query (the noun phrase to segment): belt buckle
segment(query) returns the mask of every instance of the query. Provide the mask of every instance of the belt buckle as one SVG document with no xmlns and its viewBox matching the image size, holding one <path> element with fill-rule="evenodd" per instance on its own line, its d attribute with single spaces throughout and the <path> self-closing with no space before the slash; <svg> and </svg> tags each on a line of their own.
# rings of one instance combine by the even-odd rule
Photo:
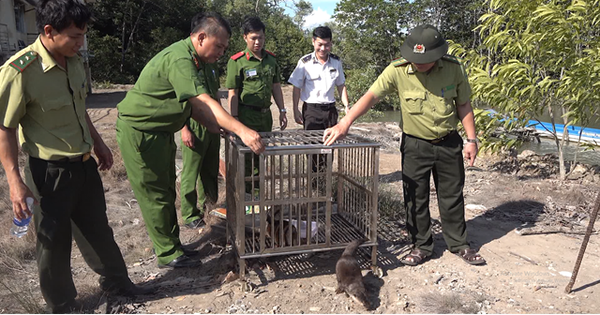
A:
<svg viewBox="0 0 600 315">
<path fill-rule="evenodd" d="M 82 162 L 85 162 L 90 159 L 91 155 L 89 152 L 82 155 Z"/>
</svg>

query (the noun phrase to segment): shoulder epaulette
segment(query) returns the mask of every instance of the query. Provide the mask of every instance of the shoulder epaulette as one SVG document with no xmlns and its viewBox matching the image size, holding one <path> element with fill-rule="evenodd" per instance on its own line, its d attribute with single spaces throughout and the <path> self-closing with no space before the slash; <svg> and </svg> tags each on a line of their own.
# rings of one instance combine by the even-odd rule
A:
<svg viewBox="0 0 600 315">
<path fill-rule="evenodd" d="M 410 63 L 410 62 L 402 57 L 392 60 L 392 64 L 396 67 L 398 67 L 406 65 Z"/>
<path fill-rule="evenodd" d="M 309 55 L 304 56 L 301 60 L 305 63 L 311 60 L 311 54 L 307 54 Z"/>
<path fill-rule="evenodd" d="M 25 53 L 21 56 L 12 61 L 9 65 L 15 69 L 20 72 L 23 72 L 32 62 L 38 58 L 38 54 L 34 51 L 30 51 Z"/>
<path fill-rule="evenodd" d="M 334 54 L 330 53 L 330 57 L 334 59 L 339 60 L 340 58 L 340 57 Z"/>
<path fill-rule="evenodd" d="M 450 62 L 455 63 L 460 65 L 461 63 L 460 59 L 459 58 L 452 55 L 446 55 L 442 56 L 442 59 Z"/>
<path fill-rule="evenodd" d="M 242 55 L 243 57 L 245 53 L 242 51 L 237 53 L 232 56 L 231 57 L 232 60 L 236 60 L 242 57 Z"/>
<path fill-rule="evenodd" d="M 274 57 L 276 57 L 276 55 L 272 52 L 269 51 L 265 49 L 266 52 Z"/>
</svg>

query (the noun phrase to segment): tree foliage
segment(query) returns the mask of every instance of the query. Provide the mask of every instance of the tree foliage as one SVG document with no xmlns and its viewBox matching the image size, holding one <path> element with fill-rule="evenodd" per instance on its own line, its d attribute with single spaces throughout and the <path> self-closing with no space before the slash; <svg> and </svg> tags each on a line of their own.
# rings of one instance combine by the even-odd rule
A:
<svg viewBox="0 0 600 315">
<path fill-rule="evenodd" d="M 241 27 L 243 19 L 250 15 L 259 16 L 266 25 L 266 48 L 275 53 L 282 68 L 282 79 L 287 79 L 301 56 L 311 50 L 310 42 L 292 17 L 285 15 L 280 0 L 127 0 L 98 0 L 92 3 L 94 21 L 88 34 L 90 50 L 93 56 L 90 61 L 93 81 L 109 81 L 115 83 L 134 83 L 146 63 L 161 50 L 173 43 L 189 36 L 191 17 L 200 12 L 217 11 L 230 22 L 232 33 L 229 47 L 219 62 L 223 74 L 228 57 L 245 48 L 246 44 L 243 40 Z M 298 11 L 301 15 L 311 11 L 310 3 L 301 0 Z"/>
<path fill-rule="evenodd" d="M 600 59 L 599 49 L 600 45 L 600 0 L 551 1 L 487 0 L 488 11 L 480 19 L 480 24 L 476 29 L 483 39 L 484 53 L 476 49 L 465 49 L 459 45 L 454 45 L 452 51 L 465 57 L 475 98 L 503 113 L 510 113 L 511 116 L 504 120 L 508 130 L 524 126 L 530 120 L 538 120 L 545 112 L 550 115 L 553 127 L 550 131 L 555 137 L 560 163 L 560 172 L 562 179 L 567 175 L 563 155 L 563 147 L 568 137 L 567 126 L 574 124 L 586 126 L 597 111 L 600 100 L 600 85 L 599 81 Z M 556 130 L 557 122 L 565 125 L 564 130 Z M 557 137 L 557 131 L 564 133 L 562 138 Z"/>
</svg>

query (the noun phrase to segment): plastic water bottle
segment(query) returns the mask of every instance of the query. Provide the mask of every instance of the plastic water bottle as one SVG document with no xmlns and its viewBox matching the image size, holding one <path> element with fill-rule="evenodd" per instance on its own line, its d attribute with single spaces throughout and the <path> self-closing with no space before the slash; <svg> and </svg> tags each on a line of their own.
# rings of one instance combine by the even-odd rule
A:
<svg viewBox="0 0 600 315">
<path fill-rule="evenodd" d="M 13 218 L 13 225 L 10 230 L 10 234 L 17 237 L 18 238 L 20 238 L 26 235 L 28 231 L 28 225 L 31 220 L 32 216 L 28 216 L 28 217 L 22 220 L 16 219 L 18 218 Z M 33 213 L 33 205 L 34 199 L 30 197 L 27 197 L 26 200 L 27 205 L 30 212 Z"/>
</svg>

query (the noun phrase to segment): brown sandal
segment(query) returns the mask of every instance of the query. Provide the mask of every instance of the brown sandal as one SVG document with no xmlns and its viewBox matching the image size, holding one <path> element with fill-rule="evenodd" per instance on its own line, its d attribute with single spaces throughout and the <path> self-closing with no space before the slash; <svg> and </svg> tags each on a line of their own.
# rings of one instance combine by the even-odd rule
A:
<svg viewBox="0 0 600 315">
<path fill-rule="evenodd" d="M 401 262 L 406 265 L 412 266 L 416 266 L 426 261 L 431 255 L 426 254 L 426 253 L 419 249 L 413 249 L 410 253 L 401 258 Z"/>
<path fill-rule="evenodd" d="M 472 265 L 479 265 L 486 264 L 486 262 L 484 258 L 478 253 L 474 249 L 468 248 L 460 250 L 456 253 L 455 254 L 461 258 L 466 262 Z"/>
</svg>

